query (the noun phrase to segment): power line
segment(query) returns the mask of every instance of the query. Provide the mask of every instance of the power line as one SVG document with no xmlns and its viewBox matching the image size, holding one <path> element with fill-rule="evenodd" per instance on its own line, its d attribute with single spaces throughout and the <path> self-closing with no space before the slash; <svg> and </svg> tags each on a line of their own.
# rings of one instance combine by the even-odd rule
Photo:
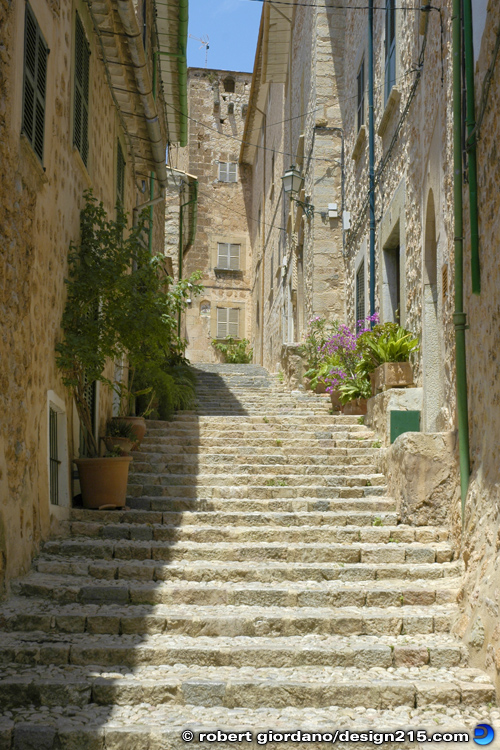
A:
<svg viewBox="0 0 500 750">
<path fill-rule="evenodd" d="M 259 2 L 262 4 L 277 5 L 281 5 L 294 7 L 298 6 L 312 8 L 319 8 L 325 10 L 369 10 L 369 6 L 328 5 L 320 5 L 311 3 L 295 2 L 292 0 L 245 0 L 251 2 Z M 401 10 L 420 11 L 422 7 L 418 6 L 399 6 L 394 8 L 394 10 Z M 374 10 L 386 11 L 386 7 L 374 7 Z"/>
<path fill-rule="evenodd" d="M 284 152 L 273 148 L 252 143 L 227 133 L 222 132 L 201 121 L 187 115 L 187 119 L 222 137 L 233 140 L 241 144 L 247 145 L 262 150 L 287 156 L 294 160 L 296 155 L 288 152 Z M 398 81 L 404 79 L 409 75 L 419 71 L 413 68 L 406 71 L 396 79 Z M 314 157 L 310 156 L 311 160 L 332 163 L 331 159 L 324 157 Z M 339 105 L 357 98 L 356 94 L 338 101 Z M 183 114 L 170 103 L 165 102 L 166 106 L 170 108 L 177 113 Z M 380 89 L 384 87 L 386 83 L 378 85 L 375 89 Z M 289 119 L 297 119 L 304 116 L 303 114 Z M 284 120 L 273 124 L 281 124 L 289 120 Z M 262 128 L 256 128 L 248 132 L 253 132 Z M 311 113 L 318 110 L 310 110 Z"/>
</svg>

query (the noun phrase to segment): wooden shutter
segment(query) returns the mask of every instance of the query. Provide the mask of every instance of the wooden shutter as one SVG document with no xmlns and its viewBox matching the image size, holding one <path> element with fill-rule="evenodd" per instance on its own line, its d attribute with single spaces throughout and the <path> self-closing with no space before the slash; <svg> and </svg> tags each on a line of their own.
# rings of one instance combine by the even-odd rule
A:
<svg viewBox="0 0 500 750">
<path fill-rule="evenodd" d="M 117 146 L 117 184 L 116 188 L 117 202 L 120 206 L 124 207 L 125 179 L 125 161 L 121 145 L 119 140 Z"/>
<path fill-rule="evenodd" d="M 217 267 L 221 269 L 229 269 L 230 265 L 229 264 L 229 250 L 230 246 L 226 243 L 218 243 L 218 254 Z"/>
<path fill-rule="evenodd" d="M 235 338 L 239 338 L 239 308 L 231 308 L 227 310 L 228 314 L 228 336 Z"/>
<path fill-rule="evenodd" d="M 223 339 L 228 335 L 227 330 L 228 332 L 228 309 L 224 308 L 217 308 L 217 339 Z"/>
<path fill-rule="evenodd" d="M 35 17 L 29 5 L 26 3 L 25 28 L 24 79 L 23 86 L 23 113 L 22 132 L 26 135 L 40 161 L 43 162 L 47 68 L 48 48 L 44 41 Z"/>
<path fill-rule="evenodd" d="M 227 166 L 228 170 L 227 171 L 227 181 L 230 182 L 236 182 L 237 180 L 237 164 L 235 163 L 229 163 Z"/>
<path fill-rule="evenodd" d="M 228 164 L 223 162 L 219 162 L 219 181 L 227 182 L 228 180 Z"/>
<path fill-rule="evenodd" d="M 356 275 L 356 323 L 361 320 L 364 320 L 365 316 L 365 271 L 364 260 L 363 260 Z"/>
<path fill-rule="evenodd" d="M 88 135 L 89 111 L 89 75 L 90 51 L 81 21 L 77 13 L 75 27 L 75 58 L 74 81 L 74 128 L 73 143 L 79 152 L 85 165 L 88 166 L 88 154 L 89 150 Z"/>
<path fill-rule="evenodd" d="M 240 244 L 230 244 L 229 247 L 229 265 L 228 267 L 232 270 L 240 270 Z"/>
</svg>

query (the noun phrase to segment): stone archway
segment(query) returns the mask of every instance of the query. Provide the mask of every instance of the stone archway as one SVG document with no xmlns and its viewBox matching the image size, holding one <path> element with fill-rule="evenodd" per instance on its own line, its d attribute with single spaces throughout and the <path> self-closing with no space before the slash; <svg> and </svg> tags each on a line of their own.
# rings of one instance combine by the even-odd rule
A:
<svg viewBox="0 0 500 750">
<path fill-rule="evenodd" d="M 423 425 L 424 432 L 439 432 L 438 420 L 443 402 L 443 389 L 442 362 L 439 325 L 439 299 L 437 277 L 438 262 L 435 203 L 433 191 L 429 190 L 426 215 L 424 247 L 423 280 L 423 372 L 424 398 Z"/>
</svg>

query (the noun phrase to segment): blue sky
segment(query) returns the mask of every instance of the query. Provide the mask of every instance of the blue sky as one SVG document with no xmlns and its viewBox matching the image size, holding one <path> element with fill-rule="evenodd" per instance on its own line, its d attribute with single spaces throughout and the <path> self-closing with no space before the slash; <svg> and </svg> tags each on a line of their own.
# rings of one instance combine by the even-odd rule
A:
<svg viewBox="0 0 500 750">
<path fill-rule="evenodd" d="M 248 0 L 189 0 L 189 33 L 198 38 L 209 37 L 208 68 L 252 72 L 262 9 L 262 3 Z M 193 67 L 205 67 L 205 49 L 200 49 L 200 43 L 188 37 L 188 66 Z"/>
</svg>

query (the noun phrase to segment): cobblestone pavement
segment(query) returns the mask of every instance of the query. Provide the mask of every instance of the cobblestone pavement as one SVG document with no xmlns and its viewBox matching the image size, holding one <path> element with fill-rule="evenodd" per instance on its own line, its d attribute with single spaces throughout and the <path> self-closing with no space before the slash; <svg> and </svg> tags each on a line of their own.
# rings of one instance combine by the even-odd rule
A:
<svg viewBox="0 0 500 750">
<path fill-rule="evenodd" d="M 494 687 L 486 674 L 468 667 L 466 649 L 451 635 L 462 571 L 445 528 L 402 526 L 382 475 L 377 472 L 377 441 L 357 418 L 330 414 L 328 398 L 300 392 L 288 393 L 260 367 L 200 365 L 197 410 L 180 414 L 171 422 L 152 422 L 134 462 L 129 484 L 128 510 L 100 512 L 74 509 L 63 536 L 47 541 L 29 576 L 14 582 L 11 598 L 0 606 L 0 750 L 164 750 L 190 747 L 305 747 L 374 748 L 374 740 L 333 739 L 336 730 L 388 732 L 384 747 L 477 747 L 473 742 L 434 742 L 436 733 L 472 732 L 476 724 L 499 722 Z M 433 741 L 397 741 L 396 729 L 425 729 Z M 314 743 L 296 737 L 282 742 L 279 735 L 300 730 L 323 733 Z M 225 742 L 215 731 L 250 733 L 236 742 Z M 215 732 L 212 739 L 199 740 L 199 731 Z M 194 734 L 191 743 L 181 737 L 184 730 Z M 272 729 L 279 738 L 258 735 Z"/>
</svg>

